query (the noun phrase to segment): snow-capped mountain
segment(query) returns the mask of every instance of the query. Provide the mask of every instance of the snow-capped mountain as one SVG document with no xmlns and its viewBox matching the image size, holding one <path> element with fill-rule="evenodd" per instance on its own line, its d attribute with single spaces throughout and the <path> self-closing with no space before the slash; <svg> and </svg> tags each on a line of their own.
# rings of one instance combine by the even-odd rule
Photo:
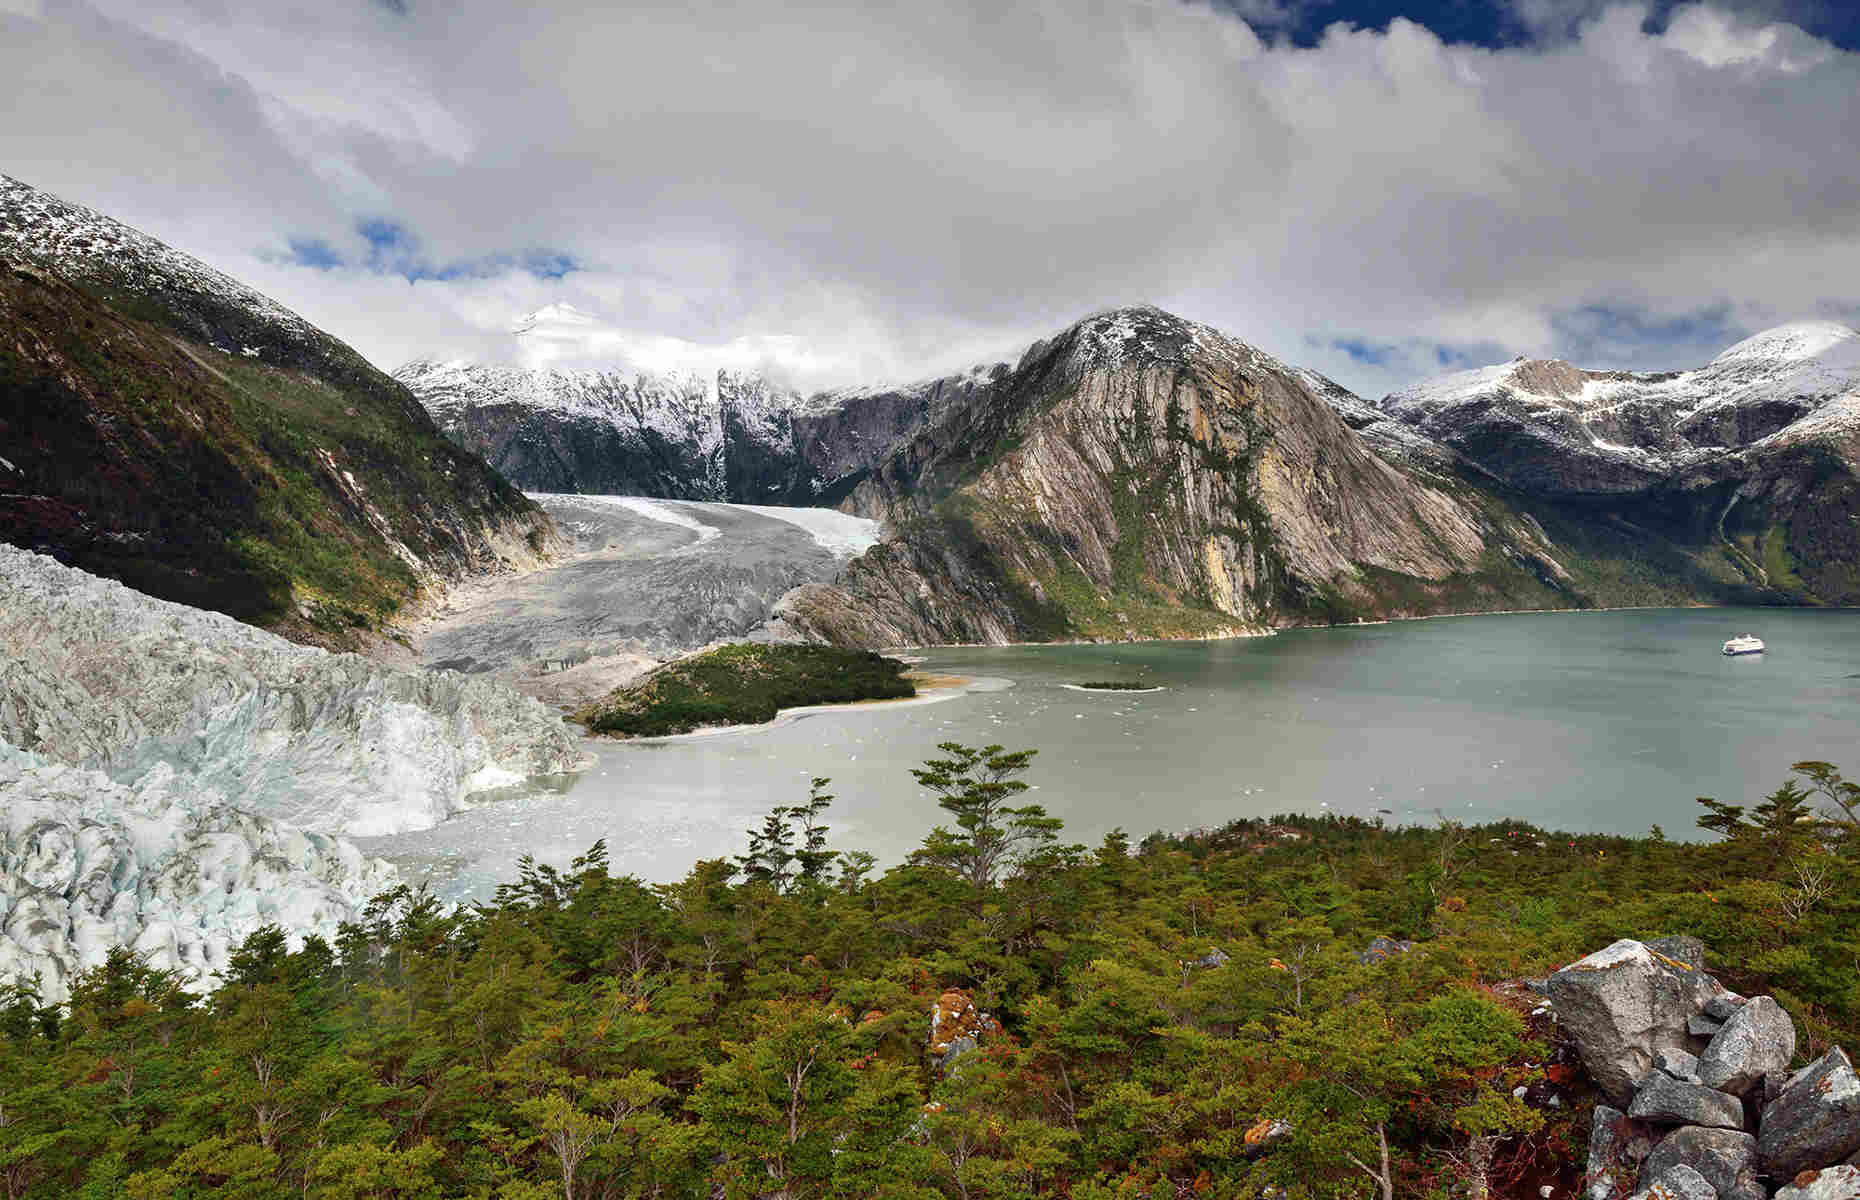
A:
<svg viewBox="0 0 1860 1200">
<path fill-rule="evenodd" d="M 956 376 L 906 385 L 838 389 L 805 396 L 751 366 L 770 349 L 763 338 L 710 351 L 672 339 L 608 338 L 588 315 L 559 304 L 529 315 L 513 326 L 514 358 L 526 366 L 503 366 L 459 360 L 410 362 L 394 373 L 421 401 L 444 432 L 529 492 L 645 495 L 662 498 L 805 505 L 837 501 L 889 450 L 918 428 L 949 394 L 1006 367 L 984 367 Z M 606 366 L 585 365 L 604 351 L 614 356 Z M 781 357 L 794 360 L 802 351 L 784 344 Z"/>
<path fill-rule="evenodd" d="M 1541 495 L 1629 494 L 1659 487 L 1676 473 L 1776 440 L 1784 443 L 1829 425 L 1821 410 L 1860 388 L 1860 332 L 1833 322 L 1803 322 L 1774 328 L 1732 346 L 1703 367 L 1681 372 L 1643 373 L 1586 370 L 1558 360 L 1525 359 L 1436 378 L 1387 396 L 1378 411 L 1457 451 L 1513 485 Z M 1794 430 L 1800 422 L 1821 416 L 1817 423 Z"/>
</svg>

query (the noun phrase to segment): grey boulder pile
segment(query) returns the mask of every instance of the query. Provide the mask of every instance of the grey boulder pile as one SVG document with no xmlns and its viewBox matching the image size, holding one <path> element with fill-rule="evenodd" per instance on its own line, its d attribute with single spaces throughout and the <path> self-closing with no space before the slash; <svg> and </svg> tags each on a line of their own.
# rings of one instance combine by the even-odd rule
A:
<svg viewBox="0 0 1860 1200">
<path fill-rule="evenodd" d="M 1695 938 L 1671 938 L 1645 943 L 1625 938 L 1551 975 L 1547 988 L 1559 1025 L 1575 1044 L 1592 1079 L 1610 1102 L 1596 1107 L 1590 1147 L 1587 1200 L 1806 1200 L 1860 1200 L 1860 1078 L 1839 1046 L 1792 1075 L 1785 1072 L 1796 1051 L 1796 1031 L 1786 1012 L 1770 996 L 1738 997 L 1704 972 L 1703 947 Z"/>
</svg>

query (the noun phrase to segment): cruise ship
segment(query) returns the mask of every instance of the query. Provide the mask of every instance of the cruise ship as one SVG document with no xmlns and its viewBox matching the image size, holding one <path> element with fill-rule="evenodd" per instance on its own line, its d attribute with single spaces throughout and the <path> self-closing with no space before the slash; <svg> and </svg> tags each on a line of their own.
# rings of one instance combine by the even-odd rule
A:
<svg viewBox="0 0 1860 1200">
<path fill-rule="evenodd" d="M 1763 653 L 1765 647 L 1763 641 L 1752 634 L 1743 634 L 1726 641 L 1722 648 L 1722 653 L 1727 656 L 1732 656 Z"/>
</svg>

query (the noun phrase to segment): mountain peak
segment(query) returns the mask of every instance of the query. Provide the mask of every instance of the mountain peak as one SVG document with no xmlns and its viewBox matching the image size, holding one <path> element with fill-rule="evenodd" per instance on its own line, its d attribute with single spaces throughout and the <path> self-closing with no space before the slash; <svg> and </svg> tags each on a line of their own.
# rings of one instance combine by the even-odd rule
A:
<svg viewBox="0 0 1860 1200">
<path fill-rule="evenodd" d="M 1842 323 L 1822 320 L 1807 320 L 1783 324 L 1761 332 L 1731 346 L 1713 359 L 1714 363 L 1759 359 L 1787 362 L 1795 362 L 1818 358 L 1839 347 L 1860 342 L 1860 332 Z"/>
</svg>

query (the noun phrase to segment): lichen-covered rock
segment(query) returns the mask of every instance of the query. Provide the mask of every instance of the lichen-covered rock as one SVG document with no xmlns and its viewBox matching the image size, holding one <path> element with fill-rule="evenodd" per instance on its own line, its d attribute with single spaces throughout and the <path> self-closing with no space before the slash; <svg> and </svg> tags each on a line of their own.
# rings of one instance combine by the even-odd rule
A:
<svg viewBox="0 0 1860 1200">
<path fill-rule="evenodd" d="M 940 1071 L 946 1071 L 963 1055 L 979 1047 L 981 1039 L 986 1035 L 998 1031 L 1001 1027 L 989 1014 L 978 1011 L 969 995 L 960 989 L 951 989 L 941 994 L 932 1008 L 928 1047 L 933 1067 Z"/>
<path fill-rule="evenodd" d="M 1560 1026 L 1574 1039 L 1590 1076 L 1613 1104 L 1630 1105 L 1640 1082 L 1654 1066 L 1654 1054 L 1663 1049 L 1689 1050 L 1685 1033 L 1687 1022 L 1718 988 L 1714 980 L 1631 939 L 1623 939 L 1551 975 L 1549 989 Z"/>
<path fill-rule="evenodd" d="M 1849 1165 L 1839 1165 L 1817 1170 L 1803 1171 L 1776 1193 L 1774 1200 L 1860 1200 L 1860 1167 Z"/>
<path fill-rule="evenodd" d="M 1758 1180 L 1757 1139 L 1750 1134 L 1734 1130 L 1687 1126 L 1676 1130 L 1657 1144 L 1642 1166 L 1643 1177 L 1659 1180 L 1675 1167 L 1685 1165 L 1701 1174 L 1723 1200 L 1767 1200 L 1767 1193 Z"/>
<path fill-rule="evenodd" d="M 1790 1079 L 1779 1097 L 1763 1108 L 1760 1127 L 1759 1149 L 1764 1166 L 1774 1178 L 1788 1178 L 1802 1171 L 1836 1164 L 1860 1150 L 1860 1079 L 1845 1051 L 1838 1046 Z"/>
<path fill-rule="evenodd" d="M 1724 1028 L 1724 1022 L 1700 1013 L 1689 1017 L 1686 1024 L 1686 1031 L 1695 1038 L 1709 1039 L 1714 1037 Z"/>
<path fill-rule="evenodd" d="M 1736 1097 L 1710 1088 L 1678 1080 L 1658 1070 L 1649 1073 L 1628 1111 L 1631 1117 L 1656 1124 L 1673 1125 L 1694 1125 L 1741 1130 L 1745 1125 L 1742 1104 Z"/>
<path fill-rule="evenodd" d="M 1795 1054 L 1796 1036 L 1791 1018 L 1772 997 L 1758 996 L 1740 1008 L 1713 1037 L 1698 1065 L 1699 1079 L 1705 1086 L 1738 1095 L 1744 1094 L 1767 1073 L 1786 1067 Z"/>
<path fill-rule="evenodd" d="M 1701 939 L 1688 935 L 1673 935 L 1647 940 L 1644 944 L 1654 953 L 1677 963 L 1693 971 L 1703 971 L 1705 967 L 1705 946 Z"/>
<path fill-rule="evenodd" d="M 1282 1119 L 1267 1117 L 1250 1126 L 1243 1137 L 1243 1153 L 1249 1157 L 1258 1155 L 1291 1137 L 1295 1130 L 1292 1124 Z"/>
<path fill-rule="evenodd" d="M 1609 1105 L 1597 1104 L 1593 1115 L 1585 1190 L 1586 1200 L 1618 1200 L 1626 1196 L 1643 1160 L 1651 1153 L 1655 1139 L 1653 1129 Z"/>
<path fill-rule="evenodd" d="M 1634 1200 L 1717 1200 L 1717 1192 L 1701 1174 L 1690 1166 L 1679 1164 L 1668 1169 L 1649 1185 L 1635 1195 Z"/>
</svg>

